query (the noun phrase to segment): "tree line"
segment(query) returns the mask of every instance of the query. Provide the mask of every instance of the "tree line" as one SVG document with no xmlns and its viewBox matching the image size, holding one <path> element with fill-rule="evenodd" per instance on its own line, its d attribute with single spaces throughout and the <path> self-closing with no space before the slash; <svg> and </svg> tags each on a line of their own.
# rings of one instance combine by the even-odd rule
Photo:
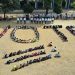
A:
<svg viewBox="0 0 75 75">
<path fill-rule="evenodd" d="M 20 0 L 0 0 L 0 10 L 4 13 L 4 17 L 5 19 L 5 14 L 10 11 L 12 11 L 18 9 L 18 10 L 21 9 L 25 12 L 23 13 L 32 13 L 35 8 L 34 7 L 35 3 L 34 5 L 34 1 L 29 2 L 28 0 L 22 0 L 20 3 Z M 61 13 L 63 8 L 64 8 L 66 4 L 65 0 L 55 0 L 54 3 L 53 11 L 58 14 L 60 14 Z M 44 4 L 42 5 L 43 4 L 38 5 L 41 7 L 41 5 L 44 7 L 41 9 L 45 9 L 46 11 L 46 15 L 47 15 L 50 8 L 51 8 L 50 3 L 51 5 L 51 0 L 39 0 Z M 71 4 L 72 8 L 74 8 L 75 10 L 75 2 L 74 0 Z"/>
</svg>

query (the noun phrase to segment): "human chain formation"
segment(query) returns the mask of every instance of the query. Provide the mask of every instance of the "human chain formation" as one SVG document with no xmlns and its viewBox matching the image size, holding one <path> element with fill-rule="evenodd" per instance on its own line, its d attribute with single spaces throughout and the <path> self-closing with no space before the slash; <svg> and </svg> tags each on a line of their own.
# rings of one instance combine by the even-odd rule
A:
<svg viewBox="0 0 75 75">
<path fill-rule="evenodd" d="M 54 22 L 54 18 L 46 17 L 31 17 L 29 21 L 32 23 L 37 24 L 49 24 Z M 25 24 L 27 20 L 26 21 L 26 17 L 18 17 L 17 20 L 18 25 L 20 22 L 20 24 L 24 23 Z"/>
<path fill-rule="evenodd" d="M 75 26 L 67 26 L 66 28 L 69 32 L 75 36 Z"/>
<path fill-rule="evenodd" d="M 55 31 L 53 32 L 57 32 L 55 33 L 63 40 L 61 41 L 67 42 L 68 40 L 66 36 L 60 31 L 59 32 L 58 28 L 62 28 L 62 25 L 53 25 L 51 26 L 44 26 L 43 29 L 47 29 L 51 28 Z"/>
<path fill-rule="evenodd" d="M 50 53 L 48 54 L 47 55 L 44 49 L 44 45 L 41 45 L 33 48 L 31 48 L 27 49 L 23 51 L 19 50 L 18 52 L 12 52 L 9 54 L 4 54 L 6 55 L 2 58 L 6 58 L 11 57 L 17 55 L 23 54 L 24 53 L 31 52 L 33 53 L 29 54 L 26 54 L 16 58 L 12 58 L 12 59 L 6 61 L 5 64 L 9 65 L 9 64 L 21 61 L 25 59 L 37 56 L 40 56 L 37 58 L 31 59 L 26 61 L 26 62 L 19 65 L 15 65 L 12 69 L 11 71 L 16 71 L 20 69 L 28 66 L 32 64 L 41 62 L 52 58 L 52 55 Z M 59 53 L 59 52 L 55 54 L 54 57 L 56 58 L 60 58 L 61 57 Z M 53 52 L 57 52 L 56 47 L 55 47 L 50 51 Z M 52 47 L 53 46 L 52 43 L 53 42 L 49 43 L 48 47 Z M 31 51 L 37 51 L 38 49 L 38 52 L 33 52 Z M 43 55 L 43 56 L 42 57 L 42 55 Z"/>
<path fill-rule="evenodd" d="M 33 48 L 31 48 L 24 50 L 20 50 L 16 52 L 12 52 L 8 54 L 5 54 L 3 58 L 7 58 L 18 55 L 23 54 L 28 52 L 32 52 L 32 51 L 44 49 L 44 45 L 41 45 Z"/>
<path fill-rule="evenodd" d="M 39 31 L 38 33 L 37 27 L 29 26 L 16 26 L 12 31 L 10 35 L 11 39 L 15 42 L 20 43 L 33 43 L 38 41 L 40 36 Z M 18 30 L 19 29 L 32 29 L 34 32 L 36 36 L 34 37 L 36 38 L 26 40 L 22 39 L 18 39 L 20 38 L 16 37 L 15 33 L 17 29 Z M 50 25 L 48 26 L 43 26 L 43 29 L 50 29 L 50 28 L 54 30 L 55 33 L 56 31 L 56 34 L 63 40 L 61 41 L 67 42 L 68 40 L 66 36 L 60 31 L 57 29 L 62 28 L 62 25 Z M 75 35 L 75 26 L 66 26 L 66 29 L 74 35 Z M 11 28 L 10 25 L 6 27 L 5 27 L 2 33 L 0 33 L 0 39 L 3 35 L 4 37 L 4 35 L 7 31 L 7 30 Z"/>
<path fill-rule="evenodd" d="M 33 43 L 38 41 L 39 40 L 39 36 L 40 36 L 38 31 L 36 27 L 28 26 L 16 26 L 16 28 L 14 28 L 10 35 L 11 39 L 16 42 L 21 43 Z M 32 29 L 34 32 L 36 36 L 35 38 L 26 40 L 21 39 L 17 38 L 15 34 L 16 30 L 18 30 L 19 29 Z"/>
<path fill-rule="evenodd" d="M 56 32 L 56 34 L 60 37 L 63 42 L 67 42 L 68 40 L 66 36 L 56 28 L 53 28 L 54 32 Z"/>
<path fill-rule="evenodd" d="M 8 26 L 6 26 L 0 34 L 0 39 L 3 35 L 4 37 L 4 35 L 8 30 L 9 28 L 10 30 L 10 25 Z"/>
<path fill-rule="evenodd" d="M 8 65 L 12 63 L 20 61 L 28 58 L 41 55 L 46 54 L 46 52 L 44 51 L 39 51 L 41 52 L 37 52 L 30 54 L 19 57 L 15 59 L 8 60 L 5 64 L 9 64 Z"/>
<path fill-rule="evenodd" d="M 31 65 L 32 64 L 41 62 L 46 60 L 51 59 L 51 54 L 46 54 L 46 55 L 41 57 L 30 60 L 25 63 L 18 65 L 13 67 L 11 71 L 16 71 L 27 66 Z"/>
<path fill-rule="evenodd" d="M 49 26 L 43 26 L 43 29 L 47 29 L 54 28 L 62 28 L 62 25 L 51 25 Z"/>
</svg>

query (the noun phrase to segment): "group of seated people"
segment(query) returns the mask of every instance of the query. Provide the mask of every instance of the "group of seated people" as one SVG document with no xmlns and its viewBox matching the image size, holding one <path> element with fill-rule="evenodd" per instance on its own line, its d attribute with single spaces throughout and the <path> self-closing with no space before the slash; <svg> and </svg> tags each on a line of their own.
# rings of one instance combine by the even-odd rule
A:
<svg viewBox="0 0 75 75">
<path fill-rule="evenodd" d="M 24 50 L 20 50 L 16 52 L 12 52 L 8 54 L 5 54 L 3 58 L 6 58 L 11 57 L 17 55 L 23 54 L 29 52 L 36 50 L 39 50 L 44 49 L 44 45 L 41 45 L 33 48 L 31 48 Z"/>
<path fill-rule="evenodd" d="M 5 64 L 9 64 L 23 60 L 28 58 L 41 55 L 46 54 L 46 52 L 44 51 L 41 51 L 37 52 L 30 54 L 19 57 L 15 59 L 8 60 Z"/>
<path fill-rule="evenodd" d="M 59 52 L 55 54 L 54 57 L 56 58 L 60 58 L 61 56 Z M 57 52 L 56 46 L 54 46 L 51 50 L 51 52 Z M 47 46 L 48 47 L 52 47 L 53 45 L 51 41 Z"/>
<path fill-rule="evenodd" d="M 11 39 L 16 42 L 19 43 L 33 43 L 38 41 L 39 39 L 39 33 L 36 27 L 28 26 L 16 26 L 18 27 L 14 28 L 10 35 Z M 20 39 L 16 37 L 15 33 L 17 29 L 32 29 L 34 32 L 36 36 L 35 38 L 26 40 Z"/>
<path fill-rule="evenodd" d="M 55 28 L 62 28 L 62 25 L 52 25 L 48 26 L 43 26 L 43 29 Z"/>
<path fill-rule="evenodd" d="M 54 28 L 52 29 L 56 32 L 57 36 L 58 34 L 60 38 L 65 42 L 69 41 L 68 40 L 66 36 L 56 28 Z"/>
<path fill-rule="evenodd" d="M 14 66 L 11 71 L 16 71 L 27 66 L 32 65 L 30 64 L 41 62 L 46 60 L 51 59 L 51 54 L 47 54 L 47 55 L 39 57 L 40 58 L 37 58 L 30 60 L 25 63 L 18 65 Z"/>
<path fill-rule="evenodd" d="M 43 24 L 43 23 L 47 24 L 52 23 L 54 22 L 54 18 L 41 17 L 31 17 L 30 19 L 31 23 L 39 24 Z"/>
<path fill-rule="evenodd" d="M 67 26 L 66 29 L 72 33 L 74 36 L 75 34 L 75 26 Z"/>
<path fill-rule="evenodd" d="M 25 25 L 26 21 L 26 17 L 18 17 L 17 20 L 18 25 L 20 22 L 20 24 L 24 23 Z"/>
<path fill-rule="evenodd" d="M 3 35 L 4 37 L 4 34 L 8 31 L 6 30 L 10 29 L 10 25 L 8 26 L 6 26 L 0 34 L 0 39 Z"/>
</svg>

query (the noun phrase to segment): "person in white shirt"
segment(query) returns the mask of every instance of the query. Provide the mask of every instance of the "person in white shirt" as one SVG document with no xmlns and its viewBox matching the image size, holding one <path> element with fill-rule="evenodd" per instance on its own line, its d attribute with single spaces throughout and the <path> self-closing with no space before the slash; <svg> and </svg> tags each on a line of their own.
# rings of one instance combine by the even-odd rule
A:
<svg viewBox="0 0 75 75">
<path fill-rule="evenodd" d="M 47 23 L 48 19 L 46 17 L 45 20 L 45 25 Z"/>
<path fill-rule="evenodd" d="M 42 18 L 42 25 L 44 22 L 44 18 Z"/>
<path fill-rule="evenodd" d="M 18 24 L 20 20 L 18 16 L 17 21 Z"/>
<path fill-rule="evenodd" d="M 60 58 L 61 56 L 59 52 L 57 53 L 56 53 L 54 57 L 56 58 Z"/>
<path fill-rule="evenodd" d="M 39 18 L 35 19 L 37 20 L 37 24 L 38 24 Z"/>
<path fill-rule="evenodd" d="M 56 51 L 56 46 L 53 48 L 52 48 L 51 52 L 56 52 L 57 50 Z"/>
<path fill-rule="evenodd" d="M 30 20 L 32 24 L 33 22 L 33 18 L 31 16 Z"/>
<path fill-rule="evenodd" d="M 34 23 L 36 23 L 36 18 L 34 18 Z"/>
<path fill-rule="evenodd" d="M 22 17 L 20 17 L 20 23 L 22 23 Z"/>
<path fill-rule="evenodd" d="M 24 25 L 26 22 L 26 18 L 22 19 L 24 20 Z"/>
<path fill-rule="evenodd" d="M 52 24 L 54 22 L 54 18 L 52 18 Z"/>
<path fill-rule="evenodd" d="M 42 20 L 40 19 L 42 18 L 39 18 L 39 22 L 40 24 Z"/>
</svg>

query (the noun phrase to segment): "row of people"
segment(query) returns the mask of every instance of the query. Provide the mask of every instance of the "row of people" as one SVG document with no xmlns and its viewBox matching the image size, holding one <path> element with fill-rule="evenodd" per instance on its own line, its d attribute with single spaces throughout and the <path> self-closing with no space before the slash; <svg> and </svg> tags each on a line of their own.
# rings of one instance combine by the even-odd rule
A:
<svg viewBox="0 0 75 75">
<path fill-rule="evenodd" d="M 75 34 L 75 26 L 67 26 L 66 29 L 72 33 L 74 36 Z"/>
<path fill-rule="evenodd" d="M 8 60 L 5 64 L 9 64 L 23 60 L 28 58 L 41 55 L 46 54 L 46 52 L 44 51 L 39 51 L 41 52 L 37 52 L 30 54 L 19 57 L 15 59 Z"/>
<path fill-rule="evenodd" d="M 16 52 L 12 52 L 8 54 L 5 54 L 3 58 L 13 57 L 11 56 L 13 56 L 22 54 L 33 51 L 38 50 L 44 49 L 44 45 L 41 45 L 33 48 L 31 48 L 24 50 L 20 50 Z"/>
<path fill-rule="evenodd" d="M 31 23 L 37 23 L 35 24 L 42 23 L 42 24 L 45 23 L 45 24 L 48 23 L 53 23 L 54 22 L 54 18 L 48 18 L 44 17 L 46 18 L 40 17 L 31 17 L 30 20 Z M 17 19 L 17 23 L 22 23 L 20 24 L 24 23 L 25 25 L 26 21 L 26 17 L 18 17 Z"/>
<path fill-rule="evenodd" d="M 54 28 L 52 29 L 56 32 L 57 36 L 58 34 L 60 38 L 65 42 L 69 41 L 68 40 L 66 36 L 56 28 Z"/>
<path fill-rule="evenodd" d="M 20 22 L 21 24 L 24 23 L 25 25 L 26 21 L 26 17 L 22 18 L 23 17 L 18 17 L 17 20 L 18 25 Z"/>
<path fill-rule="evenodd" d="M 10 28 L 10 24 L 9 26 L 6 26 L 0 34 L 0 39 L 3 35 L 4 37 L 4 35 L 8 30 Z"/>
<path fill-rule="evenodd" d="M 41 62 L 46 60 L 51 59 L 51 54 L 47 54 L 47 55 L 41 57 L 31 60 L 27 61 L 27 62 L 13 67 L 14 68 L 10 71 L 16 71 L 20 69 L 30 65 L 31 64 Z"/>
<path fill-rule="evenodd" d="M 52 25 L 48 26 L 43 26 L 43 29 L 55 28 L 62 28 L 62 25 Z"/>
<path fill-rule="evenodd" d="M 37 29 L 37 28 L 29 26 L 18 26 L 16 29 L 15 27 L 11 33 L 11 36 L 10 36 L 12 40 L 18 43 L 33 43 L 38 41 L 39 39 L 39 33 Z M 32 29 L 34 32 L 36 36 L 35 38 L 26 40 L 20 39 L 15 36 L 15 33 L 17 29 Z"/>
<path fill-rule="evenodd" d="M 47 24 L 52 23 L 54 22 L 54 18 L 43 18 L 33 17 L 35 18 L 30 18 L 31 23 L 37 23 L 35 24 L 42 23 L 43 25 L 43 23 Z"/>
</svg>

